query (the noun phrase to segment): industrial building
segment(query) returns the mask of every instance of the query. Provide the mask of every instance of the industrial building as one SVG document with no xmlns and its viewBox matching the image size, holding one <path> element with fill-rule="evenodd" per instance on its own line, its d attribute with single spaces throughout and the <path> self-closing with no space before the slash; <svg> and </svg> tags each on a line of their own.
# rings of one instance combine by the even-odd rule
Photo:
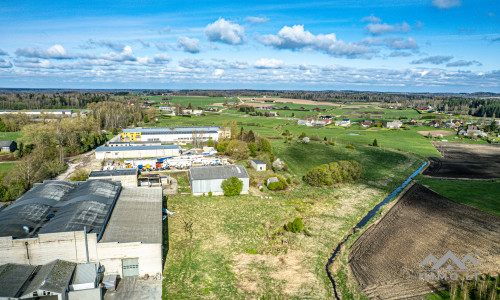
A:
<svg viewBox="0 0 500 300">
<path fill-rule="evenodd" d="M 209 140 L 217 141 L 225 138 L 230 137 L 230 129 L 225 127 L 209 126 L 205 126 L 203 127 L 139 127 L 131 129 L 123 129 L 122 136 L 122 141 L 126 142 L 149 141 L 159 141 L 165 143 L 185 144 L 192 143 L 195 139 L 205 142 Z"/>
<path fill-rule="evenodd" d="M 108 146 L 110 147 L 129 146 L 147 146 L 162 145 L 162 142 L 160 141 L 149 141 L 143 142 L 139 141 L 135 142 L 126 142 L 119 141 L 115 142 L 108 142 Z"/>
<path fill-rule="evenodd" d="M 12 263 L 35 265 L 45 265 L 57 259 L 75 263 L 84 263 L 88 261 L 102 264 L 105 269 L 105 274 L 115 274 L 121 276 L 151 275 L 162 274 L 162 244 L 163 240 L 162 229 L 162 191 L 161 187 L 144 188 L 123 186 L 120 182 L 108 180 L 89 180 L 85 182 L 49 181 L 38 184 L 0 212 L 0 265 Z"/>
<path fill-rule="evenodd" d="M 123 186 L 138 187 L 138 168 L 125 168 L 123 169 L 108 170 L 96 171 L 91 171 L 89 175 L 89 180 L 111 180 L 120 181 Z"/>
<path fill-rule="evenodd" d="M 167 157 L 180 156 L 181 152 L 181 147 L 177 145 L 159 145 L 155 146 L 124 146 L 110 147 L 102 146 L 95 149 L 95 153 L 96 159 L 108 159 L 131 158 L 137 158 L 160 157 Z"/>
<path fill-rule="evenodd" d="M 243 181 L 243 185 L 242 194 L 247 194 L 249 189 L 249 176 L 245 168 L 240 165 L 227 165 L 223 166 L 212 166 L 190 167 L 189 174 L 190 183 L 193 195 L 200 195 L 207 194 L 211 191 L 213 195 L 223 195 L 224 193 L 221 187 L 222 182 L 226 179 L 232 177 L 236 177 Z"/>
</svg>

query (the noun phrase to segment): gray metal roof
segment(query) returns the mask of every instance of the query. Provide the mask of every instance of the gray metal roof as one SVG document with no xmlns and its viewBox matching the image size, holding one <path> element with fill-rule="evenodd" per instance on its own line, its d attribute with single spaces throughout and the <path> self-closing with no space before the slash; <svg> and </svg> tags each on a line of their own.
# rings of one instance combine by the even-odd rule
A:
<svg viewBox="0 0 500 300">
<path fill-rule="evenodd" d="M 259 159 L 252 159 L 253 162 L 259 165 L 262 164 L 266 165 L 265 164 L 265 163 Z"/>
<path fill-rule="evenodd" d="M 90 283 L 94 283 L 96 280 L 98 265 L 97 263 L 93 262 L 94 263 L 82 264 L 78 264 L 76 267 L 74 276 L 72 282 L 73 285 L 78 284 Z"/>
<path fill-rule="evenodd" d="M 121 176 L 127 176 L 125 175 L 133 176 L 138 174 L 138 169 L 134 168 L 121 168 L 119 169 L 112 170 L 92 171 L 90 172 L 89 177 L 102 177 Z"/>
<path fill-rule="evenodd" d="M 13 141 L 0 141 L 0 147 L 10 147 L 11 145 L 12 144 L 16 142 Z"/>
<path fill-rule="evenodd" d="M 141 188 L 123 187 L 121 193 L 104 233 L 100 243 L 111 242 L 137 242 L 162 244 L 162 187 Z"/>
<path fill-rule="evenodd" d="M 123 129 L 123 132 L 140 132 L 143 134 L 147 132 L 155 132 L 153 131 L 162 132 L 187 132 L 191 133 L 194 131 L 199 131 L 197 132 L 203 131 L 207 132 L 208 131 L 216 131 L 220 130 L 220 127 L 216 126 L 199 126 L 197 127 L 138 127 L 130 129 Z"/>
<path fill-rule="evenodd" d="M 239 165 L 226 165 L 224 166 L 211 166 L 191 167 L 189 171 L 191 181 L 192 180 L 201 180 L 222 179 L 226 179 L 231 177 L 244 178 L 250 178 L 246 170 L 243 166 Z"/>
<path fill-rule="evenodd" d="M 29 278 L 36 268 L 36 266 L 11 263 L 8 264 L 0 265 L 0 297 L 10 298 L 14 298 L 18 297 L 22 287 Z"/>
<path fill-rule="evenodd" d="M 23 291 L 23 295 L 29 295 L 38 290 L 42 290 L 61 294 L 65 292 L 70 282 L 77 264 L 75 263 L 57 259 L 49 263 L 42 266 L 41 267 L 31 281 L 27 288 Z"/>
<path fill-rule="evenodd" d="M 85 182 L 73 183 L 62 181 L 47 181 L 34 187 L 6 208 L 0 211 L 0 236 L 11 236 L 15 238 L 35 237 L 38 233 L 53 233 L 58 232 L 81 231 L 87 225 L 87 232 L 100 235 L 103 231 L 108 218 L 121 189 L 121 182 L 106 180 L 90 180 Z"/>
<path fill-rule="evenodd" d="M 173 149 L 181 149 L 181 147 L 177 145 L 153 145 L 149 146 L 122 146 L 110 147 L 102 146 L 95 149 L 96 152 L 105 151 L 125 151 L 146 150 L 152 150 Z"/>
</svg>

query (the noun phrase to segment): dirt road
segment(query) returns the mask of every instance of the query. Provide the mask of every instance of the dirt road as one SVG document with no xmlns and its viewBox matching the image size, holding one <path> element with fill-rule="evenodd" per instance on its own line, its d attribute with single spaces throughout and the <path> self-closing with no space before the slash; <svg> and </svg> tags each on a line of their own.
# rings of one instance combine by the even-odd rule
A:
<svg viewBox="0 0 500 300">
<path fill-rule="evenodd" d="M 80 169 L 85 169 L 90 170 L 98 168 L 101 163 L 94 158 L 94 150 L 91 151 L 77 156 L 67 159 L 66 163 L 68 166 L 67 170 L 63 173 L 59 175 L 54 179 L 59 180 L 65 180 L 69 179 L 74 172 Z"/>
</svg>

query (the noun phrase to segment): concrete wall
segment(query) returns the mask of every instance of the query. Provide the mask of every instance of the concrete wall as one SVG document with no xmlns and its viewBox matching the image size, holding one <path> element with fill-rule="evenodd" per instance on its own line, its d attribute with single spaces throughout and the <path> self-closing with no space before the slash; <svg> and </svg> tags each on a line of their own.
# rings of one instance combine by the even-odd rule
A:
<svg viewBox="0 0 500 300">
<path fill-rule="evenodd" d="M 95 151 L 96 159 L 105 159 L 126 158 L 142 158 L 155 157 L 159 157 L 180 156 L 180 149 L 159 149 L 157 150 L 121 150 L 113 151 L 115 150 L 105 151 Z"/>
<path fill-rule="evenodd" d="M 98 243 L 98 256 L 101 264 L 105 266 L 105 270 L 106 274 L 118 274 L 122 277 L 122 259 L 133 258 L 138 258 L 139 264 L 139 274 L 143 275 L 147 274 L 151 275 L 155 275 L 158 273 L 162 273 L 162 261 L 161 244 L 124 243 L 118 243 L 115 242 L 111 243 Z"/>
<path fill-rule="evenodd" d="M 223 191 L 221 185 L 224 179 L 214 179 L 210 180 L 195 180 L 191 181 L 192 195 L 203 195 L 204 192 L 207 196 L 210 191 L 211 191 L 213 195 L 223 195 Z M 241 194 L 247 194 L 249 189 L 249 178 L 240 178 L 243 182 L 243 188 Z"/>
<path fill-rule="evenodd" d="M 68 300 L 101 300 L 102 298 L 102 294 L 101 287 L 90 289 L 85 290 L 73 291 L 68 292 Z"/>
<path fill-rule="evenodd" d="M 56 259 L 60 259 L 80 263 L 86 263 L 85 239 L 83 232 L 70 232 L 62 233 L 40 234 L 38 238 L 22 239 L 13 239 L 10 237 L 0 237 L 0 264 L 13 263 L 39 265 L 45 264 Z M 87 234 L 88 241 L 89 257 L 90 262 L 100 262 L 105 268 L 107 274 L 117 274 L 122 275 L 122 259 L 129 258 L 139 258 L 139 271 L 140 275 L 148 274 L 153 275 L 162 272 L 162 263 L 161 244 L 143 244 L 139 242 L 133 243 L 97 243 L 97 234 Z M 28 242 L 28 248 L 30 259 L 28 260 L 25 242 Z"/>
<path fill-rule="evenodd" d="M 138 185 L 137 175 L 124 175 L 122 176 L 117 176 L 97 177 L 89 177 L 88 180 L 104 180 L 108 179 L 109 180 L 119 181 L 123 184 L 121 185 L 124 186 L 137 187 Z"/>
<path fill-rule="evenodd" d="M 255 163 L 252 159 L 250 162 L 251 162 L 252 167 L 258 171 L 265 171 L 266 169 L 266 164 L 259 164 Z"/>
</svg>

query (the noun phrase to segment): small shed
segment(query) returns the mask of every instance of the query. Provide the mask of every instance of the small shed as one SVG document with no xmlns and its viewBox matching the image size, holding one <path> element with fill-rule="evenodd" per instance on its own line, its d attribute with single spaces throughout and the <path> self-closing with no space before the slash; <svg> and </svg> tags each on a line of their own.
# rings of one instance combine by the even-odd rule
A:
<svg viewBox="0 0 500 300">
<path fill-rule="evenodd" d="M 189 171 L 189 177 L 193 196 L 194 195 L 198 195 L 207 194 L 211 191 L 213 195 L 223 195 L 223 191 L 221 185 L 224 180 L 232 177 L 236 177 L 242 181 L 243 181 L 243 185 L 242 194 L 247 194 L 249 189 L 249 176 L 245 168 L 240 165 L 226 165 L 222 166 L 209 166 L 191 167 Z"/>
<path fill-rule="evenodd" d="M 14 141 L 0 141 L 0 147 L 2 152 L 14 152 L 16 149 L 17 151 L 17 143 Z"/>
<path fill-rule="evenodd" d="M 279 181 L 277 177 L 271 177 L 267 179 L 266 185 L 269 186 L 269 184 L 275 182 L 279 182 Z"/>
<path fill-rule="evenodd" d="M 266 169 L 266 164 L 262 161 L 258 159 L 252 159 L 251 162 L 252 167 L 256 170 L 259 171 L 265 171 Z"/>
</svg>

